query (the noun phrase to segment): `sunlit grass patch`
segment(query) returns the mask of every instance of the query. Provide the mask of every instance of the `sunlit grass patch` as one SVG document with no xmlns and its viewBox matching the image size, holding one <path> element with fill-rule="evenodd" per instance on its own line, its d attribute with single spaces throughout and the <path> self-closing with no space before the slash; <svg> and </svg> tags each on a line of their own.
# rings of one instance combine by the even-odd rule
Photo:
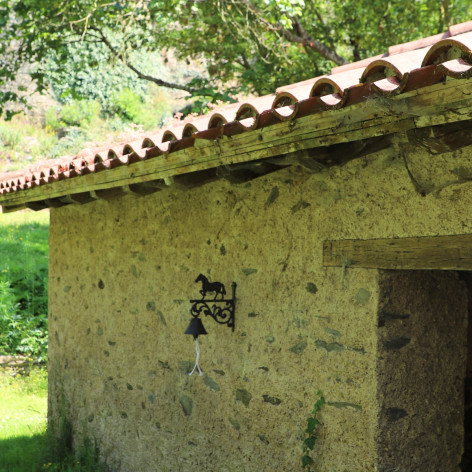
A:
<svg viewBox="0 0 472 472">
<path fill-rule="evenodd" d="M 9 213 L 0 214 L 0 225 L 14 225 L 29 224 L 36 223 L 42 225 L 49 225 L 49 210 L 47 209 L 45 210 L 37 211 L 27 210 Z"/>
<path fill-rule="evenodd" d="M 0 439 L 9 438 L 18 436 L 31 435 L 45 432 L 47 413 L 47 375 L 44 369 L 33 369 L 29 375 L 16 374 L 14 377 L 10 372 L 0 373 Z"/>
<path fill-rule="evenodd" d="M 11 371 L 0 372 L 0 472 L 25 472 L 40 470 L 40 463 L 45 451 L 46 443 L 47 401 L 47 374 L 45 369 L 33 369 L 30 374 L 16 374 Z"/>
</svg>

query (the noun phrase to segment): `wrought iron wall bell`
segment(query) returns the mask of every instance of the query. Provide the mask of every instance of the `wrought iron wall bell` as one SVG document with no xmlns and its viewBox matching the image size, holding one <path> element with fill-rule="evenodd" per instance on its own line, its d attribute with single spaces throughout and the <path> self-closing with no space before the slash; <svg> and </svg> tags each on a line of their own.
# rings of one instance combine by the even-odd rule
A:
<svg viewBox="0 0 472 472">
<path fill-rule="evenodd" d="M 206 335 L 208 334 L 204 327 L 202 320 L 199 318 L 192 318 L 189 325 L 186 330 L 184 334 L 193 335 L 195 340 L 199 335 Z"/>
<path fill-rule="evenodd" d="M 232 282 L 232 298 L 225 298 L 226 292 L 225 286 L 220 282 L 211 282 L 203 274 L 199 274 L 195 282 L 201 282 L 202 286 L 200 293 L 202 298 L 190 300 L 192 304 L 190 312 L 192 318 L 189 325 L 186 330 L 185 334 L 193 335 L 196 347 L 196 360 L 193 368 L 189 375 L 192 375 L 197 369 L 200 375 L 204 375 L 199 365 L 200 351 L 198 336 L 207 334 L 199 315 L 211 316 L 218 324 L 229 326 L 234 332 L 235 320 L 235 299 L 236 283 Z M 213 298 L 205 298 L 209 293 Z"/>
</svg>

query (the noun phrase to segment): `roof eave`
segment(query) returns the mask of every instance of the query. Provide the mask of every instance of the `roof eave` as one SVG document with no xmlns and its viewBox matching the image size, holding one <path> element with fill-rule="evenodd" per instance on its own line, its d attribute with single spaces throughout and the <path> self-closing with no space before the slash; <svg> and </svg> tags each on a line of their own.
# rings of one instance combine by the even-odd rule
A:
<svg viewBox="0 0 472 472">
<path fill-rule="evenodd" d="M 172 178 L 232 165 L 257 161 L 302 151 L 430 126 L 470 119 L 472 112 L 471 78 L 463 79 L 449 79 L 443 82 L 395 95 L 379 94 L 342 108 L 307 114 L 292 120 L 283 121 L 260 129 L 246 131 L 230 136 L 221 133 L 216 139 L 197 139 L 192 147 L 149 158 L 125 161 L 113 168 L 103 171 L 79 175 L 62 180 L 52 181 L 18 191 L 4 191 L 0 195 L 0 202 L 3 212 L 15 211 L 26 207 L 37 209 L 77 202 L 82 203 L 100 198 L 100 192 L 116 189 L 112 194 L 127 193 L 145 194 L 163 188 L 172 183 Z M 304 103 L 308 107 L 317 104 Z"/>
</svg>

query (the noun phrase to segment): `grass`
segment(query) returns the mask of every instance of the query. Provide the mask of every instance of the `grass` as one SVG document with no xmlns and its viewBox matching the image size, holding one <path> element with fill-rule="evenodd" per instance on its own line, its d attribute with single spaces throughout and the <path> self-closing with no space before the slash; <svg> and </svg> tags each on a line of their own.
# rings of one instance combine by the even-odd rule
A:
<svg viewBox="0 0 472 472">
<path fill-rule="evenodd" d="M 46 370 L 33 370 L 29 376 L 15 374 L 11 372 L 0 372 L 0 472 L 28 472 L 41 470 L 41 462 L 46 446 L 47 380 Z M 36 273 L 40 272 L 47 276 L 48 235 L 49 211 L 37 212 L 25 211 L 16 213 L 0 215 L 0 282 L 5 287 L 10 285 L 21 274 L 26 287 L 34 289 L 30 293 L 36 293 L 32 284 L 38 284 Z M 6 323 L 5 312 L 3 312 L 3 329 L 0 333 L 0 354 L 6 354 L 5 344 L 9 339 L 9 332 L 12 326 Z M 17 300 L 13 293 L 0 290 L 0 310 L 8 304 L 7 296 L 11 294 L 12 300 Z M 44 338 L 47 331 L 41 335 Z"/>
<path fill-rule="evenodd" d="M 49 225 L 49 210 L 44 210 L 36 212 L 28 210 L 22 211 L 11 213 L 0 214 L 0 225 L 11 225 L 34 224 Z"/>
<path fill-rule="evenodd" d="M 45 368 L 33 368 L 29 374 L 19 375 L 12 372 L 0 372 L 0 472 L 105 472 L 105 467 L 99 463 L 98 451 L 89 443 L 81 447 L 77 455 L 68 448 L 69 438 L 63 438 L 53 441 L 47 433 L 47 372 Z"/>
<path fill-rule="evenodd" d="M 45 369 L 33 369 L 30 375 L 19 375 L 13 376 L 11 372 L 0 373 L 0 472 L 27 472 L 40 471 L 46 447 L 47 386 L 47 374 Z"/>
</svg>

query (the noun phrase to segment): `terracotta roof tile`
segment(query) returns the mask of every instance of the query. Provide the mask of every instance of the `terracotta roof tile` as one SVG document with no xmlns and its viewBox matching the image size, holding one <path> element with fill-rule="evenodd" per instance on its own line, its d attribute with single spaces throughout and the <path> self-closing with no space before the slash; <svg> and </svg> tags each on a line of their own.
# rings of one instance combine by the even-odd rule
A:
<svg viewBox="0 0 472 472">
<path fill-rule="evenodd" d="M 450 26 L 448 29 L 449 35 L 452 36 L 458 35 L 467 32 L 472 31 L 472 21 L 469 21 L 455 25 Z"/>
<path fill-rule="evenodd" d="M 422 62 L 422 66 L 441 63 L 463 56 L 467 57 L 470 60 L 472 56 L 472 31 L 458 36 L 440 41 L 434 44 L 427 52 Z"/>
<path fill-rule="evenodd" d="M 129 165 L 144 160 L 166 155 L 195 145 L 197 140 L 214 140 L 222 135 L 231 136 L 325 110 L 342 108 L 364 101 L 374 95 L 382 94 L 387 95 L 403 93 L 440 82 L 447 77 L 464 78 L 472 76 L 472 21 L 449 27 L 447 32 L 419 40 L 390 47 L 388 53 L 369 58 L 358 62 L 334 68 L 331 74 L 278 88 L 275 93 L 215 109 L 205 116 L 191 117 L 174 126 L 147 133 L 126 142 L 80 151 L 77 155 L 36 163 L 20 171 L 0 174 L 0 195 L 13 193 L 40 185 Z"/>
<path fill-rule="evenodd" d="M 409 42 L 389 47 L 388 52 L 388 56 L 390 56 L 402 53 L 411 51 L 417 49 L 423 49 L 432 45 L 439 41 L 447 38 L 450 36 L 449 32 L 445 32 L 432 36 Z"/>
<path fill-rule="evenodd" d="M 358 69 L 367 67 L 370 63 L 378 59 L 384 58 L 389 55 L 386 53 L 382 54 L 351 63 L 342 65 L 331 69 L 331 76 L 336 74 L 354 69 Z"/>
</svg>

